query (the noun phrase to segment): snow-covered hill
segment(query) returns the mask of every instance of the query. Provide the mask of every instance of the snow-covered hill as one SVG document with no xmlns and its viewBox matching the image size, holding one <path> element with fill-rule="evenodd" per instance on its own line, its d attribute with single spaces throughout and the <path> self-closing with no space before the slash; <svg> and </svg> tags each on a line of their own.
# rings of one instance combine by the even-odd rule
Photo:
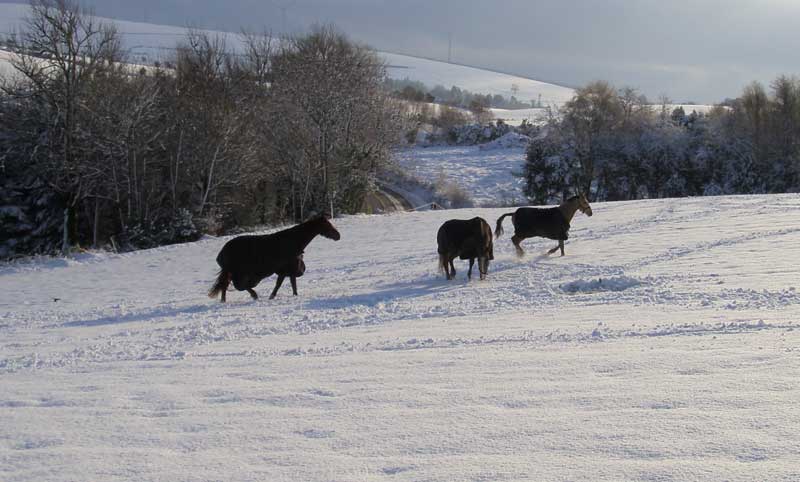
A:
<svg viewBox="0 0 800 482">
<path fill-rule="evenodd" d="M 455 86 L 475 93 L 507 96 L 515 95 L 521 101 L 541 101 L 542 105 L 558 108 L 574 96 L 575 91 L 571 88 L 519 76 L 501 73 L 483 69 L 388 52 L 378 52 L 386 62 L 388 75 L 392 78 L 419 81 L 429 87 L 440 85 L 447 87 Z M 131 53 L 131 63 L 151 64 L 156 61 L 170 60 L 174 54 L 174 46 L 186 35 L 186 29 L 181 27 L 100 18 L 115 23 L 122 38 L 124 47 Z M 20 31 L 23 19 L 27 14 L 27 4 L 0 4 L 0 35 Z M 517 125 L 524 119 L 534 122 L 544 120 L 549 113 L 545 108 L 512 110 L 492 109 L 496 117 Z M 209 35 L 223 37 L 229 47 L 236 49 L 240 44 L 239 34 L 233 33 L 205 30 Z M 687 114 L 695 110 L 699 113 L 706 113 L 714 106 L 708 105 L 682 105 Z M 0 51 L 0 74 L 8 70 L 6 54 Z M 674 103 L 670 109 L 680 106 Z"/>
<path fill-rule="evenodd" d="M 471 67 L 392 53 L 378 52 L 386 60 L 388 75 L 393 78 L 419 81 L 430 87 L 440 84 L 448 88 L 454 86 L 481 94 L 499 94 L 509 98 L 512 94 L 512 84 L 517 86 L 516 98 L 526 101 L 538 100 L 540 95 L 543 105 L 561 105 L 575 94 L 573 89 L 517 76 L 499 73 Z M 168 59 L 172 56 L 175 45 L 187 33 L 185 28 L 129 21 L 103 19 L 115 23 L 122 37 L 125 47 L 131 51 L 132 62 L 149 62 Z M 21 21 L 27 14 L 27 6 L 22 4 L 0 4 L 0 32 L 12 32 L 20 29 Z M 239 36 L 234 33 L 207 31 L 209 34 L 222 36 L 230 47 L 235 48 L 240 44 Z"/>
<path fill-rule="evenodd" d="M 217 269 L 213 260 L 225 239 L 208 238 L 199 242 L 120 255 L 91 253 L 73 260 L 43 259 L 0 266 L 0 480 L 793 480 L 798 480 L 800 371 L 800 298 L 797 267 L 800 260 L 800 195 L 680 199 L 595 204 L 593 218 L 576 215 L 564 257 L 541 257 L 552 241 L 526 240 L 527 258 L 515 259 L 507 235 L 497 240 L 489 280 L 466 282 L 463 261 L 456 280 L 448 283 L 436 270 L 435 232 L 443 220 L 481 215 L 491 223 L 508 208 L 336 218 L 342 241 L 316 240 L 306 250 L 307 273 L 299 281 L 300 296 L 292 297 L 287 286 L 275 300 L 250 301 L 248 295 L 234 292 L 225 306 L 204 297 Z M 263 296 L 272 287 L 272 278 L 257 288 Z"/>
<path fill-rule="evenodd" d="M 419 81 L 430 87 L 441 85 L 446 87 L 457 86 L 475 93 L 499 95 L 509 98 L 513 95 L 524 102 L 541 100 L 543 105 L 559 106 L 568 101 L 574 96 L 574 89 L 518 76 L 500 73 L 472 67 L 403 55 L 382 52 L 379 54 L 386 59 L 388 75 L 393 78 Z M 516 86 L 517 91 L 512 91 L 512 86 Z"/>
</svg>

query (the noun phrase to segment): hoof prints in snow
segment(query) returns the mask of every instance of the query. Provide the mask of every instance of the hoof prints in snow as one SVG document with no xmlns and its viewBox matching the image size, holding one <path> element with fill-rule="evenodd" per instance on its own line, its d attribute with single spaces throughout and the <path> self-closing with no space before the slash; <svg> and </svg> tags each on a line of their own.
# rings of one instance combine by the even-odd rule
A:
<svg viewBox="0 0 800 482">
<path fill-rule="evenodd" d="M 562 291 L 569 293 L 609 291 L 622 291 L 631 288 L 637 287 L 643 284 L 640 280 L 624 276 L 619 277 L 601 278 L 590 280 L 578 280 L 567 283 L 561 286 Z"/>
<path fill-rule="evenodd" d="M 411 466 L 398 466 L 396 467 L 386 467 L 382 469 L 382 472 L 387 475 L 394 475 L 405 472 L 410 471 L 415 469 L 417 467 Z"/>
<path fill-rule="evenodd" d="M 309 429 L 301 432 L 297 432 L 298 434 L 311 439 L 319 439 L 330 438 L 334 436 L 335 432 L 336 431 L 330 430 Z"/>
<path fill-rule="evenodd" d="M 19 450 L 26 450 L 43 449 L 52 447 L 56 447 L 64 444 L 64 440 L 48 439 L 41 439 L 39 440 L 28 440 L 19 443 L 14 446 L 14 449 Z"/>
</svg>

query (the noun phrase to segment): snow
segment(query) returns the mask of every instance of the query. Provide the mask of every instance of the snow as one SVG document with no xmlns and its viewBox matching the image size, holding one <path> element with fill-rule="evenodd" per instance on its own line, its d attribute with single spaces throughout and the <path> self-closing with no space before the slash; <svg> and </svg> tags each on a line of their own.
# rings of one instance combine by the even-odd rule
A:
<svg viewBox="0 0 800 482">
<path fill-rule="evenodd" d="M 523 202 L 522 190 L 523 180 L 513 174 L 522 172 L 525 156 L 525 147 L 507 148 L 495 145 L 488 149 L 479 144 L 470 146 L 446 146 L 414 147 L 396 151 L 393 156 L 398 165 L 416 178 L 440 183 L 443 181 L 456 184 L 467 192 L 477 206 L 492 206 L 518 204 Z"/>
<path fill-rule="evenodd" d="M 21 78 L 19 74 L 13 67 L 11 61 L 15 57 L 13 53 L 0 49 L 0 78 L 15 79 Z"/>
<path fill-rule="evenodd" d="M 639 286 L 642 282 L 633 278 L 625 276 L 618 276 L 604 279 L 600 278 L 589 280 L 576 280 L 565 284 L 560 287 L 567 293 L 606 291 L 621 291 Z"/>
<path fill-rule="evenodd" d="M 491 223 L 510 209 L 476 209 L 334 219 L 342 240 L 314 240 L 304 253 L 308 271 L 300 281 L 298 298 L 285 286 L 275 300 L 251 301 L 246 293 L 232 292 L 225 306 L 204 296 L 216 273 L 215 255 L 228 238 L 206 238 L 198 242 L 124 254 L 86 253 L 73 259 L 39 258 L 0 266 L 0 480 L 65 480 L 795 480 L 800 479 L 797 400 L 800 395 L 800 294 L 797 290 L 800 253 L 800 196 L 794 194 L 655 200 L 593 204 L 594 217 L 575 215 L 565 257 L 543 255 L 555 242 L 536 238 L 522 243 L 529 255 L 517 260 L 507 235 L 495 241 L 495 255 L 487 281 L 466 281 L 466 263 L 459 261 L 457 279 L 448 283 L 436 270 L 435 231 L 444 220 L 481 215 Z M 264 296 L 273 284 L 271 278 L 256 289 Z"/>
<path fill-rule="evenodd" d="M 487 143 L 478 145 L 480 150 L 510 149 L 513 148 L 527 148 L 527 146 L 532 139 L 528 136 L 511 131 L 494 140 Z"/>
<path fill-rule="evenodd" d="M 495 72 L 483 69 L 427 59 L 384 52 L 379 53 L 387 62 L 387 73 L 392 78 L 419 81 L 431 88 L 437 85 L 447 87 L 456 86 L 474 93 L 500 95 L 510 99 L 512 95 L 523 102 L 538 101 L 540 96 L 543 105 L 559 106 L 568 101 L 574 96 L 574 89 L 518 76 Z M 512 85 L 516 85 L 517 89 L 516 93 L 512 91 Z"/>
</svg>

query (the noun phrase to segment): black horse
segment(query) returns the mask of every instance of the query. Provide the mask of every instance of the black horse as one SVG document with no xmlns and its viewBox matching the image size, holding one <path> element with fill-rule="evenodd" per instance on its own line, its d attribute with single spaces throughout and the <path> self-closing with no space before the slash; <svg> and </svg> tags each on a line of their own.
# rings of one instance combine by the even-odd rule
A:
<svg viewBox="0 0 800 482">
<path fill-rule="evenodd" d="M 568 233 L 571 221 L 576 211 L 579 210 L 588 216 L 592 216 L 591 206 L 585 196 L 582 194 L 568 199 L 557 207 L 549 208 L 537 208 L 523 207 L 518 209 L 513 213 L 506 213 L 497 220 L 495 234 L 498 238 L 503 234 L 502 221 L 507 216 L 511 216 L 515 231 L 512 241 L 516 249 L 517 255 L 521 257 L 525 254 L 520 245 L 521 241 L 530 237 L 543 237 L 560 241 L 557 246 L 547 252 L 551 254 L 560 249 L 562 257 L 564 253 L 564 241 L 568 239 Z"/>
<path fill-rule="evenodd" d="M 291 228 L 267 235 L 251 235 L 239 236 L 227 242 L 220 251 L 216 259 L 220 269 L 217 280 L 209 292 L 209 297 L 214 298 L 221 293 L 221 302 L 226 302 L 226 291 L 232 281 L 235 289 L 242 291 L 246 289 L 253 299 L 259 298 L 253 289 L 261 280 L 274 274 L 278 275 L 275 287 L 271 294 L 270 299 L 275 297 L 285 278 L 290 277 L 293 294 L 297 295 L 296 279 L 306 271 L 303 259 L 304 248 L 319 234 L 330 239 L 339 240 L 340 234 L 329 221 L 328 215 L 320 215 Z"/>
<path fill-rule="evenodd" d="M 457 257 L 464 260 L 469 259 L 469 267 L 468 276 L 470 280 L 475 259 L 478 258 L 478 266 L 480 273 L 480 279 L 484 280 L 488 272 L 489 261 L 493 259 L 493 244 L 491 228 L 483 218 L 477 217 L 468 220 L 448 220 L 440 228 L 437 234 L 437 238 L 439 258 L 439 269 L 445 273 L 448 280 L 454 279 L 456 272 L 452 261 Z"/>
</svg>

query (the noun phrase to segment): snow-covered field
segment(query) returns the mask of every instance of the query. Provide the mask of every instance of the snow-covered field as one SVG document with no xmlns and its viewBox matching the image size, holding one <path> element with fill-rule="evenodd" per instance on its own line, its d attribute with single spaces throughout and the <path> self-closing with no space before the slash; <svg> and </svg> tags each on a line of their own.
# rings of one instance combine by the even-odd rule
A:
<svg viewBox="0 0 800 482">
<path fill-rule="evenodd" d="M 499 95 L 509 98 L 513 95 L 518 99 L 525 102 L 541 100 L 543 105 L 559 106 L 568 101 L 574 96 L 574 89 L 517 76 L 495 72 L 477 68 L 403 55 L 381 52 L 380 55 L 385 58 L 388 66 L 387 73 L 392 78 L 420 81 L 430 88 L 439 85 L 449 87 L 454 85 L 475 93 Z M 517 92 L 512 91 L 512 86 L 516 86 Z"/>
<path fill-rule="evenodd" d="M 595 204 L 593 217 L 576 216 L 564 257 L 542 257 L 553 241 L 527 240 L 528 257 L 516 260 L 507 235 L 497 241 L 488 281 L 466 281 L 463 261 L 456 280 L 448 283 L 436 270 L 435 232 L 443 220 L 481 215 L 491 223 L 508 208 L 351 217 L 335 220 L 343 240 L 316 239 L 306 251 L 307 271 L 294 298 L 287 286 L 273 302 L 233 292 L 225 306 L 204 297 L 217 269 L 213 260 L 225 238 L 119 255 L 92 253 L 71 260 L 45 259 L 0 265 L 0 480 L 725 480 L 800 480 L 800 294 L 797 289 L 800 254 L 800 195 L 727 197 Z M 272 278 L 258 288 L 263 296 L 272 288 Z"/>
<path fill-rule="evenodd" d="M 476 206 L 497 206 L 523 203 L 522 188 L 524 180 L 513 174 L 522 172 L 525 156 L 525 147 L 498 148 L 494 149 L 490 145 L 446 146 L 414 147 L 396 151 L 393 158 L 405 171 L 417 178 L 431 182 L 445 181 L 456 184 L 468 194 Z"/>
</svg>

